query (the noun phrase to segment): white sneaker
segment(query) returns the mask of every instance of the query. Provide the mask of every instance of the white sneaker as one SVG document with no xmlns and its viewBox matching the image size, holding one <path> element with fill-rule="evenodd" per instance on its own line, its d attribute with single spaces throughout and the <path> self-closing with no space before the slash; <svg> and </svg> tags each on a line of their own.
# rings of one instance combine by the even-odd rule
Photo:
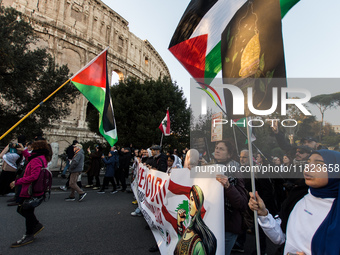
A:
<svg viewBox="0 0 340 255">
<path fill-rule="evenodd" d="M 143 215 L 140 213 L 133 212 L 132 211 L 131 216 L 137 216 L 141 217 Z"/>
<path fill-rule="evenodd" d="M 67 187 L 65 186 L 60 186 L 59 188 L 64 191 L 67 191 Z"/>
<path fill-rule="evenodd" d="M 110 194 L 114 194 L 118 192 L 117 190 L 115 191 L 110 192 Z"/>
</svg>

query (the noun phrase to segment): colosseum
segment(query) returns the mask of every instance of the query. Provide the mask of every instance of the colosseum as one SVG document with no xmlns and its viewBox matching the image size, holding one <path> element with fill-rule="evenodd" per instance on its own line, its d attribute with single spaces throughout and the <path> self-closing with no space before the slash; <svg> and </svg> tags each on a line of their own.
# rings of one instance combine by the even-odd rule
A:
<svg viewBox="0 0 340 255">
<path fill-rule="evenodd" d="M 150 79 L 157 79 L 162 76 L 170 76 L 169 70 L 162 58 L 147 40 L 142 40 L 129 31 L 129 22 L 99 0 L 50 0 L 46 1 L 32 0 L 0 0 L 5 7 L 12 7 L 23 13 L 30 21 L 40 38 L 38 47 L 46 47 L 56 60 L 57 64 L 67 64 L 71 73 L 75 73 L 85 65 L 105 48 L 109 45 L 108 58 L 108 77 L 114 72 L 118 74 L 120 81 L 129 77 L 136 77 L 141 80 Z M 81 94 L 72 106 L 72 113 L 60 123 L 54 123 L 52 128 L 44 132 L 49 142 L 57 143 L 60 153 L 75 139 L 80 141 L 97 140 L 103 142 L 102 138 L 87 130 L 86 116 L 88 101 Z"/>
</svg>

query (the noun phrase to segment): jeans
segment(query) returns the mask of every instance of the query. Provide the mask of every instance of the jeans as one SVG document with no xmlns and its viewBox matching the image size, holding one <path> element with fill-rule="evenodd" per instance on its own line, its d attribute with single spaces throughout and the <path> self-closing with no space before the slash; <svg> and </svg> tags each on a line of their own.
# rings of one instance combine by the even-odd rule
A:
<svg viewBox="0 0 340 255">
<path fill-rule="evenodd" d="M 63 170 L 62 175 L 66 175 L 66 173 L 70 165 L 70 161 L 68 158 L 64 169 Z"/>
<path fill-rule="evenodd" d="M 238 236 L 239 235 L 229 232 L 225 232 L 225 255 L 230 255 L 232 249 L 235 243 Z"/>
</svg>

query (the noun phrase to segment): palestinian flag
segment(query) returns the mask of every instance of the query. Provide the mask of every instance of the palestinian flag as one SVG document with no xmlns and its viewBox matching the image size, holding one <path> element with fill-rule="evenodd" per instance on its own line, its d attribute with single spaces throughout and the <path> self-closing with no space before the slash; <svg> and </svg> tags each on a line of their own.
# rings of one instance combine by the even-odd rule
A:
<svg viewBox="0 0 340 255">
<path fill-rule="evenodd" d="M 166 115 L 159 126 L 159 128 L 165 136 L 169 136 L 170 134 L 170 120 L 169 111 L 168 109 Z"/>
<path fill-rule="evenodd" d="M 107 52 L 108 48 L 107 48 L 70 79 L 71 81 L 77 88 L 89 101 L 99 112 L 99 131 L 112 147 L 118 140 L 117 131 L 114 115 L 110 93 L 107 71 Z"/>
<path fill-rule="evenodd" d="M 212 80 L 222 69 L 221 52 L 221 36 L 227 26 L 239 9 L 250 2 L 245 0 L 209 0 L 205 1 L 199 0 L 192 0 L 185 11 L 171 40 L 169 47 L 170 52 L 174 55 L 192 76 L 195 79 L 205 78 L 204 81 L 206 84 L 210 84 Z M 281 14 L 281 18 L 300 0 L 280 0 Z"/>
</svg>

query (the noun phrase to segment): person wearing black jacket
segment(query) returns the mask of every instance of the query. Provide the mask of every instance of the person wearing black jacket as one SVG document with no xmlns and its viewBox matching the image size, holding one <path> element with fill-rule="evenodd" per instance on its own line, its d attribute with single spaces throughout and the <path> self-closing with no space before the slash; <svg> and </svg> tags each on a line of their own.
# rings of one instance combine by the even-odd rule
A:
<svg viewBox="0 0 340 255">
<path fill-rule="evenodd" d="M 78 144 L 78 141 L 76 140 L 74 140 L 72 144 L 66 149 L 67 159 L 66 164 L 61 175 L 62 178 L 66 178 L 66 173 L 70 165 L 70 163 L 74 155 L 74 149 L 73 151 L 74 145 Z"/>
<path fill-rule="evenodd" d="M 118 173 L 119 179 L 122 185 L 122 189 L 119 191 L 124 192 L 125 192 L 126 188 L 127 187 L 125 178 L 127 178 L 129 174 L 129 167 L 131 156 L 131 154 L 128 148 L 122 148 L 119 154 L 119 164 Z"/>
<path fill-rule="evenodd" d="M 240 168 L 240 164 L 236 161 L 237 155 L 234 143 L 229 140 L 223 140 L 215 143 L 214 159 L 213 163 L 224 165 L 228 168 L 229 167 L 237 169 L 235 173 L 225 172 L 222 174 L 216 175 L 216 180 L 222 184 L 224 188 L 224 201 L 225 223 L 225 254 L 229 255 L 234 245 L 239 234 L 243 233 L 242 223 L 243 219 L 242 213 L 247 210 L 247 191 L 245 188 L 244 180 L 239 172 Z"/>
<path fill-rule="evenodd" d="M 153 161 L 151 167 L 153 169 L 154 169 L 158 170 L 162 172 L 166 172 L 167 168 L 167 159 L 165 154 L 161 153 L 161 146 L 157 145 L 153 145 L 150 149 L 151 149 L 153 157 Z"/>
<path fill-rule="evenodd" d="M 167 158 L 165 154 L 161 153 L 162 148 L 158 145 L 154 145 L 149 149 L 151 149 L 153 160 L 147 162 L 146 164 L 152 167 L 150 168 L 156 170 L 157 170 L 165 173 L 167 170 Z M 149 252 L 155 252 L 159 250 L 158 246 L 157 244 L 149 248 Z"/>
</svg>

